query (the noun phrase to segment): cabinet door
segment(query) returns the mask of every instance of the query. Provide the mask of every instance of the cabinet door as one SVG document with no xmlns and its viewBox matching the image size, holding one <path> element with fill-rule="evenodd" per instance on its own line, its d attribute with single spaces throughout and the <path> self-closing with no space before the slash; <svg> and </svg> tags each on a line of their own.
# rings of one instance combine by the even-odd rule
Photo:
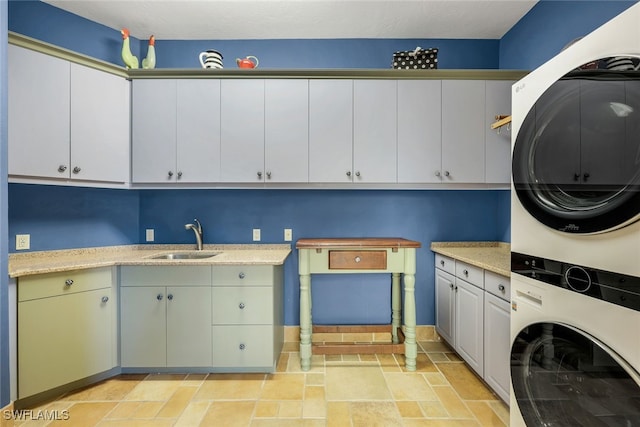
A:
<svg viewBox="0 0 640 427">
<path fill-rule="evenodd" d="M 166 367 L 166 296 L 165 287 L 121 287 L 121 298 L 120 311 L 121 321 L 120 325 L 121 343 L 121 367 Z"/>
<path fill-rule="evenodd" d="M 485 182 L 490 183 L 510 184 L 511 160 L 511 137 L 510 126 L 504 126 L 498 129 L 491 129 L 490 125 L 494 122 L 496 115 L 507 115 L 511 114 L 511 91 L 512 81 L 486 81 L 485 135 L 486 156 L 485 163 Z"/>
<path fill-rule="evenodd" d="M 436 277 L 435 289 L 436 299 L 436 329 L 439 335 L 451 345 L 455 347 L 454 332 L 455 334 L 455 295 L 454 290 L 455 284 L 455 280 L 454 276 L 439 269 L 435 269 Z"/>
<path fill-rule="evenodd" d="M 441 80 L 398 80 L 398 148 L 398 165 L 398 183 L 440 183 L 441 176 Z"/>
<path fill-rule="evenodd" d="M 20 399 L 111 369 L 117 362 L 113 360 L 112 335 L 112 328 L 115 309 L 111 288 L 105 288 L 85 292 L 27 301 L 18 304 L 18 392 Z"/>
<path fill-rule="evenodd" d="M 177 81 L 177 100 L 176 177 L 179 182 L 218 182 L 220 178 L 220 81 L 209 79 L 204 80 L 190 79 Z"/>
<path fill-rule="evenodd" d="M 301 79 L 295 80 L 265 80 L 265 182 L 308 182 L 309 150 L 309 105 L 308 80 Z"/>
<path fill-rule="evenodd" d="M 70 137 L 69 123 L 70 117 L 70 62 L 12 45 L 8 45 L 8 143 L 9 175 L 56 178 L 68 178 L 70 173 L 69 161 Z"/>
<path fill-rule="evenodd" d="M 176 80 L 144 79 L 133 80 L 132 103 L 132 182 L 141 183 L 159 183 L 174 182 L 177 176 L 176 171 Z"/>
<path fill-rule="evenodd" d="M 71 63 L 71 178 L 94 181 L 103 181 L 123 183 L 129 181 L 130 97 L 129 83 L 126 79 L 87 67 Z"/>
<path fill-rule="evenodd" d="M 211 323 L 211 287 L 180 287 L 167 287 L 167 367 L 204 367 L 211 366 L 212 362 Z"/>
<path fill-rule="evenodd" d="M 373 183 L 397 183 L 397 84 L 395 80 L 355 80 L 354 85 L 354 96 L 353 109 L 354 119 L 353 142 L 353 164 L 354 182 Z"/>
<path fill-rule="evenodd" d="M 309 181 L 313 183 L 343 183 L 352 181 L 353 113 L 353 80 L 309 80 Z"/>
<path fill-rule="evenodd" d="M 278 358 L 274 358 L 274 327 L 270 325 L 229 325 L 221 326 L 215 325 L 212 330 L 213 352 L 213 367 L 218 368 L 233 368 L 237 369 L 248 368 L 260 368 L 264 370 L 272 371 Z"/>
<path fill-rule="evenodd" d="M 495 296 L 485 292 L 484 319 L 484 379 L 505 402 L 509 402 L 510 378 L 510 303 Z"/>
<path fill-rule="evenodd" d="M 479 375 L 483 375 L 484 360 L 483 345 L 483 323 L 484 291 L 477 287 L 459 279 L 456 279 L 455 334 L 456 350 Z"/>
<path fill-rule="evenodd" d="M 246 79 L 242 80 L 221 80 L 221 182 L 247 182 L 251 183 L 262 182 L 264 178 L 264 80 L 258 79 Z"/>
<path fill-rule="evenodd" d="M 468 183 L 482 183 L 485 179 L 485 82 L 481 80 L 444 80 L 442 84 L 442 156 L 443 182 Z"/>
</svg>

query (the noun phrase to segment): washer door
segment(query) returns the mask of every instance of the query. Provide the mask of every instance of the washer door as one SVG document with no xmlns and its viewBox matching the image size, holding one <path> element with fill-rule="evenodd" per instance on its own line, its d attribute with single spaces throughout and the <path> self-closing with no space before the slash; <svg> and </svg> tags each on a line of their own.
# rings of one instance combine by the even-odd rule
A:
<svg viewBox="0 0 640 427">
<path fill-rule="evenodd" d="M 523 207 L 540 222 L 556 230 L 571 233 L 600 233 L 622 227 L 638 219 L 640 215 L 640 71 L 619 72 L 608 70 L 578 70 L 568 74 L 545 91 L 526 116 L 515 140 L 512 167 L 514 188 Z"/>
<path fill-rule="evenodd" d="M 607 426 L 640 426 L 640 375 L 614 352 L 596 339 L 571 326 L 557 323 L 537 323 L 527 327 L 518 334 L 512 347 L 511 360 L 511 372 L 513 389 L 521 415 L 528 426 L 576 427 Z"/>
</svg>

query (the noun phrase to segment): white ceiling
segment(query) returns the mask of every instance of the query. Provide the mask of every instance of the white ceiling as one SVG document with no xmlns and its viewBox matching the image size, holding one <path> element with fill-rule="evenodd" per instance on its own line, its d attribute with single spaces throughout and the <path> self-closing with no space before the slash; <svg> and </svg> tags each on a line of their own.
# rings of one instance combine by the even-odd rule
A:
<svg viewBox="0 0 640 427">
<path fill-rule="evenodd" d="M 232 39 L 312 39 L 339 38 L 404 38 L 499 39 L 533 7 L 538 0 L 143 0 L 43 0 L 47 3 L 117 30 L 129 28 L 131 35 L 139 39 L 146 39 L 153 34 L 158 39 L 186 40 L 191 39 L 215 40 Z"/>
</svg>

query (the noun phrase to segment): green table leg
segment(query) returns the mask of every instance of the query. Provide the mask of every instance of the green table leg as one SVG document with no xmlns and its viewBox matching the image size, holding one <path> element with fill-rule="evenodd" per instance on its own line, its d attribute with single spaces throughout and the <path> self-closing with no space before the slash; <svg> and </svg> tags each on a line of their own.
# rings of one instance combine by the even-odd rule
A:
<svg viewBox="0 0 640 427">
<path fill-rule="evenodd" d="M 398 332 L 398 328 L 400 328 L 401 324 L 402 313 L 401 308 L 401 292 L 400 281 L 401 273 L 392 273 L 392 290 L 391 295 L 392 317 L 392 342 L 397 344 L 399 341 Z"/>
</svg>

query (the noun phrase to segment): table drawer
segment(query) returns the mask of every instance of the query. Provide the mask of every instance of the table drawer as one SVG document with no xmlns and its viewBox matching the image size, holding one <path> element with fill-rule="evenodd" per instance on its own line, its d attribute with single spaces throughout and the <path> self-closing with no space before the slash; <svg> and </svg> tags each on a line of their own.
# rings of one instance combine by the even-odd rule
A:
<svg viewBox="0 0 640 427">
<path fill-rule="evenodd" d="M 447 272 L 451 274 L 455 274 L 455 262 L 452 258 L 439 254 L 435 254 L 435 267 Z"/>
<path fill-rule="evenodd" d="M 212 290 L 212 324 L 269 324 L 273 323 L 273 291 L 271 287 L 214 287 Z"/>
<path fill-rule="evenodd" d="M 506 301 L 510 301 L 510 278 L 485 270 L 484 272 L 485 286 L 485 290 Z"/>
<path fill-rule="evenodd" d="M 213 364 L 214 368 L 242 368 L 271 367 L 275 364 L 273 332 L 273 326 L 269 325 L 256 325 L 240 326 L 233 325 L 229 326 L 214 326 L 212 332 L 213 354 Z"/>
<path fill-rule="evenodd" d="M 464 262 L 456 261 L 455 266 L 456 274 L 455 272 L 456 277 L 460 278 L 480 288 L 484 288 L 484 278 L 483 269 L 478 267 L 473 266 Z"/>
<path fill-rule="evenodd" d="M 111 287 L 112 285 L 112 267 L 101 268 L 51 273 L 20 277 L 18 280 L 18 301 L 24 301 L 62 295 Z"/>
<path fill-rule="evenodd" d="M 367 251 L 361 250 L 329 250 L 329 269 L 331 270 L 335 269 L 366 270 L 373 270 L 377 269 L 384 270 L 387 268 L 387 250 L 371 250 Z"/>
</svg>

